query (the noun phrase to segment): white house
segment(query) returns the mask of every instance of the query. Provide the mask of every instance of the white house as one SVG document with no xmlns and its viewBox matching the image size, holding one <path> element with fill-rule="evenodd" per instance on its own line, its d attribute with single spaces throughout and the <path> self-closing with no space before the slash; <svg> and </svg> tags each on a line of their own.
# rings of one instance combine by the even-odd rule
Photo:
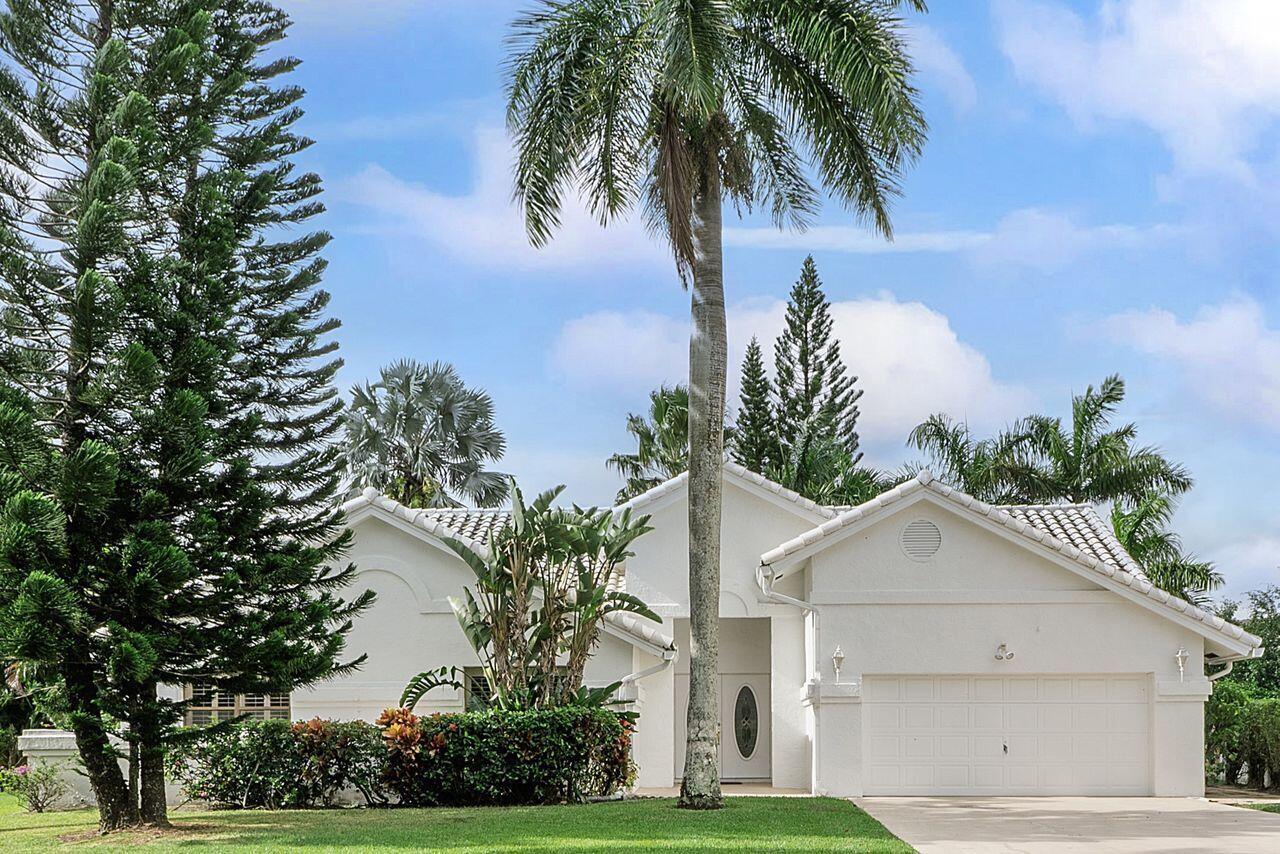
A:
<svg viewBox="0 0 1280 854">
<path fill-rule="evenodd" d="M 1152 586 L 1090 506 L 992 507 L 941 485 L 926 473 L 857 508 L 825 508 L 734 464 L 724 465 L 720 683 L 723 729 L 721 765 L 725 782 L 752 781 L 828 794 L 1072 794 L 1197 796 L 1203 794 L 1203 702 L 1233 661 L 1261 654 L 1260 639 Z M 378 601 L 350 633 L 349 652 L 369 656 L 360 672 L 291 695 L 287 715 L 371 719 L 396 702 L 408 678 L 427 667 L 476 664 L 446 600 L 472 581 L 469 569 L 440 541 L 443 535 L 481 542 L 506 518 L 501 511 L 413 510 L 369 491 L 345 506 L 356 540 L 351 558 L 360 568 L 357 585 L 377 591 Z M 682 770 L 688 666 L 678 651 L 687 647 L 687 476 L 680 476 L 623 505 L 652 516 L 653 531 L 637 541 L 623 583 L 664 618 L 661 625 L 630 617 L 611 621 L 586 676 L 594 686 L 621 680 L 640 717 L 634 752 L 641 787 L 671 786 Z M 462 710 L 467 692 L 438 688 L 418 708 Z"/>
</svg>

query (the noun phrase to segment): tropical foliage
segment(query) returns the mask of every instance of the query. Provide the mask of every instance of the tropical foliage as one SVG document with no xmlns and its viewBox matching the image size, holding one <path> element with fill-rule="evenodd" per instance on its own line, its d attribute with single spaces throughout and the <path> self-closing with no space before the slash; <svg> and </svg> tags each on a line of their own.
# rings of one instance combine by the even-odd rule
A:
<svg viewBox="0 0 1280 854">
<path fill-rule="evenodd" d="M 1034 499 L 1028 489 L 1025 474 L 1031 454 L 1029 437 L 1015 430 L 1003 432 L 991 438 L 977 439 L 967 424 L 957 422 L 944 414 L 934 414 L 914 428 L 909 436 L 908 445 L 927 454 L 932 473 L 941 480 L 967 494 L 994 504 L 1031 503 Z"/>
<path fill-rule="evenodd" d="M 451 539 L 445 541 L 474 572 L 476 583 L 451 602 L 465 636 L 478 657 L 491 694 L 489 705 L 501 709 L 541 709 L 582 703 L 599 704 L 607 701 L 619 685 L 597 690 L 583 688 L 583 673 L 588 659 L 599 642 L 602 621 L 611 613 L 624 612 L 662 621 L 638 598 L 616 588 L 615 573 L 631 552 L 632 543 L 649 530 L 647 516 L 633 517 L 628 510 L 616 515 L 608 510 L 554 507 L 553 502 L 564 487 L 546 491 L 526 506 L 521 491 L 513 485 L 511 519 L 493 534 L 487 548 Z M 456 673 L 434 669 L 418 675 L 406 689 L 402 704 L 411 709 L 420 697 L 437 684 L 456 684 Z"/>
<path fill-rule="evenodd" d="M 634 453 L 615 454 L 607 460 L 607 465 L 623 477 L 626 482 L 617 494 L 617 502 L 624 502 L 688 470 L 688 425 L 689 395 L 687 386 L 678 384 L 672 387 L 662 386 L 650 393 L 649 415 L 629 414 L 627 420 L 627 430 L 636 440 L 637 448 Z"/>
<path fill-rule="evenodd" d="M 487 464 L 499 461 L 505 451 L 505 437 L 495 426 L 493 401 L 483 390 L 467 388 L 453 366 L 440 362 L 424 364 L 405 359 L 383 368 L 377 382 L 354 386 L 345 418 L 345 456 L 347 473 L 354 488 L 371 487 L 410 507 L 439 507 L 460 506 L 465 502 L 481 507 L 495 507 L 507 497 L 507 475 L 487 469 Z"/>
<path fill-rule="evenodd" d="M 690 411 L 690 566 L 691 673 L 683 804 L 713 808 L 720 804 L 716 680 L 722 459 L 727 354 L 722 241 L 723 205 L 726 199 L 742 209 L 766 208 L 779 225 L 804 226 L 818 210 L 820 194 L 812 179 L 887 236 L 890 232 L 889 207 L 903 169 L 919 154 L 926 134 L 897 10 L 904 5 L 923 11 L 923 0 L 823 0 L 817 3 L 767 0 L 572 0 L 543 3 L 516 19 L 509 73 L 508 123 L 516 145 L 515 192 L 531 241 L 542 246 L 560 225 L 562 202 L 576 188 L 598 219 L 607 224 L 643 205 L 651 228 L 667 238 L 682 278 L 691 284 Z"/>
<path fill-rule="evenodd" d="M 1184 551 L 1180 537 L 1168 528 L 1176 505 L 1168 495 L 1151 492 L 1129 507 L 1117 502 L 1112 508 L 1111 521 L 1116 538 L 1153 583 L 1190 601 L 1206 604 L 1205 593 L 1221 586 L 1224 580 L 1211 562 L 1198 560 Z"/>
<path fill-rule="evenodd" d="M 1193 482 L 1183 467 L 1168 460 L 1154 447 L 1137 445 L 1137 426 L 1132 422 L 1114 428 L 1110 422 L 1125 396 L 1125 384 L 1119 376 L 1113 375 L 1104 380 L 1097 389 L 1090 385 L 1084 393 L 1073 397 L 1070 422 L 1065 423 L 1058 417 L 1030 416 L 1015 431 L 1024 436 L 1033 452 L 1033 465 L 1020 473 L 1023 489 L 1042 500 L 1062 500 L 1075 503 L 1138 502 L 1152 491 L 1175 496 L 1189 490 Z"/>
</svg>

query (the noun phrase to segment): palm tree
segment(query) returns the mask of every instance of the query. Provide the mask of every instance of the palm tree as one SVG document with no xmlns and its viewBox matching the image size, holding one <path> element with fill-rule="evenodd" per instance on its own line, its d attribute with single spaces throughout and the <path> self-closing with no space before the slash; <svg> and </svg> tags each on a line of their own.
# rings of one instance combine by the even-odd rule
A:
<svg viewBox="0 0 1280 854">
<path fill-rule="evenodd" d="M 1019 471 L 1020 489 L 1040 500 L 1078 503 L 1139 502 L 1152 490 L 1176 496 L 1190 489 L 1192 480 L 1185 468 L 1166 459 L 1155 447 L 1134 447 L 1138 431 L 1132 422 L 1110 430 L 1110 420 L 1125 397 L 1125 384 L 1118 375 L 1111 375 L 1096 390 L 1091 384 L 1082 395 L 1073 396 L 1070 428 L 1057 417 L 1031 416 L 1015 428 L 1038 457 L 1037 464 Z"/>
<path fill-rule="evenodd" d="M 483 390 L 466 388 L 453 366 L 440 362 L 423 364 L 404 359 L 382 369 L 378 382 L 354 386 L 344 423 L 346 470 L 353 488 L 372 487 L 411 507 L 461 507 L 464 501 L 483 508 L 499 505 L 508 493 L 508 475 L 486 469 L 485 465 L 500 459 L 505 451 L 505 436 L 495 427 L 493 401 Z"/>
<path fill-rule="evenodd" d="M 1187 600 L 1202 604 L 1205 600 L 1205 593 L 1221 586 L 1224 579 L 1211 562 L 1201 561 L 1184 552 L 1179 536 L 1168 529 L 1176 503 L 1167 493 L 1147 492 L 1129 509 L 1118 503 L 1112 506 L 1111 520 L 1114 532 L 1120 543 L 1155 585 Z"/>
<path fill-rule="evenodd" d="M 687 386 L 678 384 L 672 387 L 664 386 L 651 392 L 648 417 L 634 413 L 627 416 L 627 430 L 637 441 L 636 453 L 612 455 L 606 464 L 625 478 L 625 484 L 616 496 L 619 503 L 626 501 L 688 470 L 688 422 L 689 398 Z"/>
<path fill-rule="evenodd" d="M 859 464 L 861 453 L 854 457 L 846 440 L 837 432 L 833 412 L 820 412 L 805 421 L 781 461 L 767 468 L 766 475 L 777 483 L 795 491 L 807 498 L 825 506 L 857 506 L 892 488 L 909 477 L 909 473 L 884 471 Z"/>
<path fill-rule="evenodd" d="M 931 416 L 912 430 L 907 444 L 929 455 L 932 473 L 942 481 L 967 494 L 993 504 L 1028 503 L 1032 498 L 1018 486 L 1027 479 L 1030 465 L 1027 454 L 1030 438 L 1022 433 L 1006 431 L 986 439 L 976 439 L 967 424 L 953 421 L 949 416 L 939 413 Z"/>
<path fill-rule="evenodd" d="M 726 198 L 741 209 L 767 208 L 777 224 L 804 227 L 819 207 L 819 192 L 809 175 L 881 233 L 890 236 L 889 199 L 897 193 L 899 175 L 921 150 L 925 128 L 896 11 L 905 4 L 923 12 L 925 0 L 545 0 L 514 23 L 509 79 L 508 123 L 516 143 L 515 193 L 532 243 L 544 245 L 559 225 L 563 197 L 576 189 L 600 221 L 607 224 L 643 205 L 650 227 L 668 241 L 683 282 L 691 284 L 689 550 L 691 643 L 688 736 L 681 805 L 698 808 L 719 807 L 717 667 L 721 490 L 727 349 L 723 280 L 722 207 Z"/>
</svg>

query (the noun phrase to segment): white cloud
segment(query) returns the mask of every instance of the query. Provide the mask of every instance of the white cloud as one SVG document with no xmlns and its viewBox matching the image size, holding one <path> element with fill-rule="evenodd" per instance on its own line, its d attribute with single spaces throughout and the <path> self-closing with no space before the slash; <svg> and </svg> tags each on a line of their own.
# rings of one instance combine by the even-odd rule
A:
<svg viewBox="0 0 1280 854">
<path fill-rule="evenodd" d="M 479 266 L 498 268 L 558 268 L 642 262 L 671 265 L 666 252 L 635 219 L 602 228 L 581 205 L 571 198 L 562 213 L 562 225 L 548 245 L 538 250 L 529 244 L 520 214 L 511 199 L 511 149 L 503 131 L 483 129 L 476 132 L 476 181 L 471 191 L 463 195 L 446 195 L 419 184 L 402 180 L 380 166 L 371 164 L 339 187 L 341 199 L 371 211 L 377 219 L 369 232 L 402 235 L 423 240 L 454 257 Z"/>
<path fill-rule="evenodd" d="M 1133 121 L 1148 127 L 1161 136 L 1183 170 L 1229 173 L 1246 180 L 1252 175 L 1248 156 L 1280 115 L 1280 50 L 1276 50 L 1276 34 L 1280 29 L 1280 4 L 1272 0 L 1109 0 L 1100 4 L 1096 15 L 1087 20 L 1058 2 L 1000 0 L 994 5 L 1001 45 L 1020 76 L 1056 99 L 1079 125 L 1089 130 L 1102 121 Z"/>
<path fill-rule="evenodd" d="M 1171 312 L 1159 309 L 1123 313 L 1107 319 L 1103 327 L 1117 340 L 1145 353 L 1174 363 L 1180 368 L 1189 393 L 1232 418 L 1280 430 L 1280 329 L 1268 326 L 1261 306 L 1251 299 L 1240 297 L 1215 306 L 1205 306 L 1191 320 L 1181 321 Z"/>
<path fill-rule="evenodd" d="M 867 229 L 854 226 L 814 226 L 802 232 L 760 227 L 725 227 L 724 242 L 726 246 L 763 249 L 802 249 L 810 251 L 833 251 L 854 254 L 931 253 L 953 253 L 975 248 L 989 241 L 992 236 L 988 233 L 964 230 L 899 233 L 892 242 L 881 238 Z"/>
<path fill-rule="evenodd" d="M 841 342 L 842 355 L 864 390 L 859 428 L 865 442 L 899 450 L 911 428 L 932 412 L 945 411 L 958 418 L 967 418 L 978 431 L 996 427 L 1025 412 L 1034 400 L 1026 390 L 997 381 L 984 354 L 959 339 L 947 317 L 918 302 L 902 302 L 887 294 L 831 304 L 834 334 Z M 600 312 L 568 322 L 549 356 L 552 369 L 573 383 L 591 388 L 613 388 L 618 394 L 637 400 L 657 384 L 683 381 L 687 375 L 688 321 L 649 313 Z M 751 300 L 728 309 L 730 357 L 730 408 L 736 407 L 740 365 L 749 339 L 756 335 L 768 354 L 782 326 L 785 303 L 775 300 Z"/>
<path fill-rule="evenodd" d="M 1114 251 L 1134 251 L 1154 247 L 1183 233 L 1183 227 L 1165 224 L 1142 226 L 1123 224 L 1092 225 L 1080 223 L 1076 217 L 1063 212 L 1036 208 L 1025 208 L 1010 212 L 989 231 L 955 230 L 899 232 L 893 241 L 884 240 L 866 229 L 854 226 L 817 226 L 801 232 L 755 227 L 725 229 L 724 239 L 727 246 L 760 249 L 795 249 L 807 251 L 832 251 L 853 254 L 932 253 L 957 253 L 986 268 L 1050 271 L 1064 269 L 1085 256 Z"/>
<path fill-rule="evenodd" d="M 1228 543 L 1218 549 L 1206 552 L 1205 557 L 1214 561 L 1223 573 L 1226 584 L 1225 595 L 1237 597 L 1244 592 L 1261 588 L 1268 585 L 1280 584 L 1280 534 L 1262 533 Z"/>
<path fill-rule="evenodd" d="M 916 24 L 909 30 L 910 52 L 915 66 L 922 77 L 935 83 L 946 96 L 957 112 L 966 112 L 977 103 L 977 87 L 960 58 L 947 44 L 936 30 L 924 24 Z"/>
<path fill-rule="evenodd" d="M 1178 236 L 1184 230 L 1177 226 L 1162 224 L 1139 226 L 1124 224 L 1087 225 L 1079 223 L 1074 217 L 1056 211 L 1028 208 L 1015 211 L 1003 217 L 985 241 L 975 243 L 971 248 L 971 259 L 983 267 L 1015 270 L 1024 268 L 1047 272 L 1065 269 L 1083 257 L 1103 252 L 1132 251 L 1151 248 Z"/>
</svg>

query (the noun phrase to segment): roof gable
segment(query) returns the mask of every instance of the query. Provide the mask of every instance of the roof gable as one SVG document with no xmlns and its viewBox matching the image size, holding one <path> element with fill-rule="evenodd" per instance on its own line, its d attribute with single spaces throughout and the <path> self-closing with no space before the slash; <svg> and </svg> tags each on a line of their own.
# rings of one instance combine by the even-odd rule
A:
<svg viewBox="0 0 1280 854">
<path fill-rule="evenodd" d="M 1079 506 L 1002 508 L 985 503 L 936 481 L 927 470 L 917 476 L 863 504 L 849 510 L 761 555 L 760 562 L 778 577 L 812 555 L 879 521 L 890 513 L 917 501 L 926 500 L 940 503 L 962 516 L 1164 617 L 1181 624 L 1225 647 L 1235 657 L 1254 657 L 1261 654 L 1261 640 L 1230 623 L 1154 586 L 1137 568 L 1119 546 L 1100 534 L 1099 526 Z M 1083 548 L 1063 540 L 1080 538 Z M 1115 565 L 1099 555 L 1108 556 L 1122 565 Z M 1056 527 L 1063 539 L 1049 532 Z"/>
<path fill-rule="evenodd" d="M 837 515 L 837 511 L 819 504 L 731 460 L 725 460 L 722 469 L 724 478 L 751 494 L 815 523 L 831 519 Z M 615 507 L 613 512 L 618 513 L 626 510 L 651 512 L 654 508 L 687 494 L 689 475 L 686 471 Z"/>
<path fill-rule="evenodd" d="M 366 488 L 361 494 L 343 504 L 343 511 L 353 525 L 374 516 L 414 535 L 428 544 L 446 551 L 462 562 L 444 540 L 452 539 L 477 552 L 485 552 L 492 533 L 503 525 L 510 516 L 509 511 L 418 508 L 411 508 L 386 496 L 371 488 Z M 673 658 L 676 651 L 674 640 L 640 617 L 623 612 L 611 612 L 605 615 L 602 630 L 661 658 Z M 626 586 L 619 575 L 610 585 Z"/>
</svg>

